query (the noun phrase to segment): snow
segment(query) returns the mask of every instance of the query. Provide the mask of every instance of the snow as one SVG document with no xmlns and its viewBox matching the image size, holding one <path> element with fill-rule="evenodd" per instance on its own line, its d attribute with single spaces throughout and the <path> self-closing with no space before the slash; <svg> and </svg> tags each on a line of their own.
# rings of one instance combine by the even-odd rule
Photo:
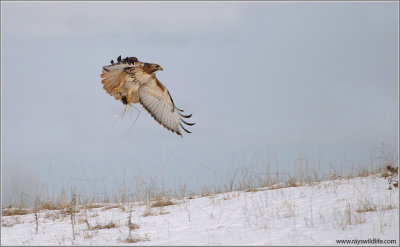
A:
<svg viewBox="0 0 400 247">
<path fill-rule="evenodd" d="M 396 246 L 399 240 L 399 189 L 388 190 L 388 182 L 383 178 L 376 176 L 359 178 L 330 180 L 302 186 L 273 189 L 266 188 L 255 192 L 237 191 L 187 199 L 174 200 L 175 205 L 150 208 L 151 202 L 146 203 L 140 202 L 129 204 L 109 204 L 98 208 L 82 209 L 75 215 L 74 240 L 70 215 L 56 210 L 51 211 L 45 210 L 38 213 L 38 231 L 36 235 L 36 224 L 34 214 L 15 216 L 2 216 L 1 245 L 336 245 L 337 239 L 364 240 L 371 239 L 396 240 Z M 111 222 L 117 227 L 106 229 L 92 229 L 97 225 L 105 225 Z M 130 213 L 132 223 L 139 225 L 138 229 L 129 230 L 128 224 Z M 134 243 L 126 243 L 128 236 L 139 241 Z M 150 210 L 154 215 L 144 216 L 145 212 Z"/>
</svg>

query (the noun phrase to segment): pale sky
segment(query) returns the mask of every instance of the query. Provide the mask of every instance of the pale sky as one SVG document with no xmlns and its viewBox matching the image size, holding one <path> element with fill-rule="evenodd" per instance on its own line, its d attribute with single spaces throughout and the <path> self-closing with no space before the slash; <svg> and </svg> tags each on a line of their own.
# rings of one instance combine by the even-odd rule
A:
<svg viewBox="0 0 400 247">
<path fill-rule="evenodd" d="M 369 2 L 72 2 L 2 2 L 1 24 L 2 44 L 1 50 L 2 188 L 2 202 L 18 200 L 22 192 L 28 197 L 46 193 L 58 196 L 62 187 L 89 192 L 95 187 L 117 190 L 124 173 L 128 186 L 134 186 L 137 176 L 161 184 L 163 176 L 166 188 L 173 189 L 185 184 L 194 191 L 232 172 L 235 167 L 253 167 L 272 157 L 272 169 L 292 173 L 299 157 L 308 158 L 311 166 L 318 166 L 322 176 L 332 172 L 333 167 L 345 173 L 351 165 L 365 163 L 375 158 L 371 152 L 383 142 L 398 149 L 398 2 Z M 124 106 L 103 90 L 100 76 L 102 67 L 120 55 L 137 57 L 141 61 L 160 64 L 165 70 L 157 73 L 157 77 L 169 90 L 176 105 L 187 113 L 193 113 L 192 121 L 197 122 L 183 138 L 163 128 L 139 105 L 129 108 L 123 117 Z"/>
</svg>

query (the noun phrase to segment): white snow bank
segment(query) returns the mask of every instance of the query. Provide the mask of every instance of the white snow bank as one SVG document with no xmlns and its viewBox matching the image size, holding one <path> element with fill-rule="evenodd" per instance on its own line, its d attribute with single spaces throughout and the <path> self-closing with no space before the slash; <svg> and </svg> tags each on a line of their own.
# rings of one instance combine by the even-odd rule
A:
<svg viewBox="0 0 400 247">
<path fill-rule="evenodd" d="M 336 240 L 344 239 L 351 240 L 396 240 L 396 246 L 399 240 L 399 189 L 389 190 L 387 180 L 372 176 L 363 178 L 345 179 L 321 182 L 313 185 L 252 192 L 233 192 L 176 201 L 175 205 L 159 208 L 155 208 L 137 203 L 119 205 L 111 204 L 101 208 L 84 209 L 75 214 L 75 240 L 73 239 L 71 217 L 58 211 L 43 211 L 38 214 L 38 231 L 36 235 L 36 223 L 34 214 L 15 216 L 2 216 L 1 245 L 156 245 L 337 245 Z M 140 228 L 129 231 L 128 224 L 131 207 L 131 224 L 137 224 Z M 107 229 L 93 229 L 103 226 L 114 222 L 115 227 Z M 138 243 L 126 243 L 127 239 Z M 145 212 L 156 215 L 144 216 Z"/>
</svg>

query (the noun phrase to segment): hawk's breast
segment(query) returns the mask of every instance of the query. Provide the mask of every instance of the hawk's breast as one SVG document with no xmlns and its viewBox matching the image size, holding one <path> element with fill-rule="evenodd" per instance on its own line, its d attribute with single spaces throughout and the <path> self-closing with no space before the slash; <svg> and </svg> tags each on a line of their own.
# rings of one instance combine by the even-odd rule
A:
<svg viewBox="0 0 400 247">
<path fill-rule="evenodd" d="M 137 70 L 136 68 L 134 75 L 133 76 L 131 75 L 132 77 L 136 78 L 137 82 L 138 80 L 139 85 L 141 85 L 148 82 L 152 79 L 153 76 L 154 78 L 154 74 L 150 74 L 145 72 L 141 70 Z"/>
</svg>

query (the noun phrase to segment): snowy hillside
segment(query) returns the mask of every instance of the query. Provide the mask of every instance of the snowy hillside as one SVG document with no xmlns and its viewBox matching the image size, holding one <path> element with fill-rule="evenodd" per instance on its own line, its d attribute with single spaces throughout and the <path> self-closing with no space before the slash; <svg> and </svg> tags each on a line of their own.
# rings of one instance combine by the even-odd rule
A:
<svg viewBox="0 0 400 247">
<path fill-rule="evenodd" d="M 399 241 L 399 189 L 388 190 L 388 182 L 384 178 L 373 176 L 360 178 L 331 180 L 297 187 L 277 188 L 265 188 L 261 190 L 249 192 L 234 192 L 168 201 L 127 204 L 90 205 L 75 211 L 72 218 L 68 211 L 48 210 L 37 212 L 37 221 L 35 214 L 2 216 L 1 245 L 210 245 L 337 245 L 336 240 L 394 240 Z M 173 203 L 173 205 L 159 207 L 159 206 Z"/>
</svg>

